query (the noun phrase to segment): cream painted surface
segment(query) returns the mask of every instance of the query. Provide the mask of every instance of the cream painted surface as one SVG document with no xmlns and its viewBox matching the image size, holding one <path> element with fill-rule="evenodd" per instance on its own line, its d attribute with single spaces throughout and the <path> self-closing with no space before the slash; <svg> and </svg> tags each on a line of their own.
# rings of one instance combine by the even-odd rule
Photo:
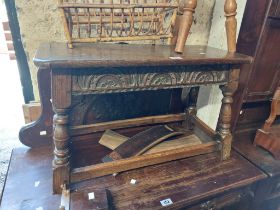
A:
<svg viewBox="0 0 280 210">
<path fill-rule="evenodd" d="M 38 47 L 40 43 L 53 41 L 64 42 L 66 41 L 64 34 L 63 29 L 62 23 L 57 8 L 57 0 L 16 0 L 16 4 L 21 34 L 31 73 L 33 88 L 36 100 L 39 100 L 39 96 L 37 84 L 37 69 L 33 63 L 33 58 Z"/>
<path fill-rule="evenodd" d="M 207 87 L 201 87 L 198 100 L 198 117 L 208 124 L 211 128 L 215 129 L 217 124 L 221 103 L 222 95 L 220 90 L 218 86 L 211 86 Z M 221 49 L 227 50 L 227 43 L 225 27 L 224 6 L 224 0 L 216 0 L 213 16 L 212 24 L 209 38 L 208 45 L 214 47 Z M 238 7 L 237 10 L 237 23 L 238 21 L 237 31 L 239 32 L 240 27 L 246 3 L 246 0 L 237 0 Z"/>
</svg>

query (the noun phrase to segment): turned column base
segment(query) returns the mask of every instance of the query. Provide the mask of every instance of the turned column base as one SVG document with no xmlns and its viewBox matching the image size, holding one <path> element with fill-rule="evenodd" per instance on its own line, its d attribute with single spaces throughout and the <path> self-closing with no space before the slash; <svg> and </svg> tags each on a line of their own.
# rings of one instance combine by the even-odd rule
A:
<svg viewBox="0 0 280 210">
<path fill-rule="evenodd" d="M 69 177 L 70 171 L 70 165 L 68 164 L 60 166 L 53 166 L 53 193 L 56 194 L 61 194 L 63 189 L 63 185 L 64 185 L 68 186 L 70 179 L 70 175 Z"/>
</svg>

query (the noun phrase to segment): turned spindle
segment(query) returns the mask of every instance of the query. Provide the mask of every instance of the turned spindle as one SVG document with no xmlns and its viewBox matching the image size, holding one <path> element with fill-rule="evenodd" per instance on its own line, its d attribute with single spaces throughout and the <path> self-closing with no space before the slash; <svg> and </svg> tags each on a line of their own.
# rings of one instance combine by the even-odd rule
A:
<svg viewBox="0 0 280 210">
<path fill-rule="evenodd" d="M 232 108 L 231 106 L 233 102 L 233 95 L 236 90 L 237 90 L 238 86 L 239 73 L 239 69 L 232 69 L 230 73 L 229 79 L 230 79 L 229 83 L 220 87 L 222 91 L 223 97 L 222 101 L 222 105 L 218 122 L 218 125 L 217 130 L 221 138 L 221 143 L 222 147 L 221 152 L 221 159 L 224 160 L 228 159 L 230 156 L 231 147 L 232 141 L 232 136 L 230 128 L 231 128 Z"/>
<path fill-rule="evenodd" d="M 54 109 L 55 113 L 54 118 L 54 132 L 53 136 L 55 148 L 54 151 L 53 170 L 54 174 L 53 179 L 53 189 L 54 193 L 61 193 L 62 189 L 62 186 L 69 183 L 70 164 L 69 159 L 69 144 L 70 136 L 68 130 L 68 125 L 69 119 L 67 114 L 68 110 L 66 109 Z"/>
<path fill-rule="evenodd" d="M 62 75 L 61 71 L 59 73 L 52 69 L 51 77 L 52 75 L 52 103 L 55 114 L 53 118 L 54 132 L 53 130 L 54 149 L 53 172 L 53 192 L 56 194 L 61 194 L 63 185 L 68 186 L 69 182 L 70 174 L 70 150 L 69 146 L 71 137 L 69 131 L 69 112 L 72 100 L 70 91 L 72 83 L 70 75 Z M 61 91 L 61 87 L 62 83 L 65 88 L 65 91 Z"/>
<path fill-rule="evenodd" d="M 237 15 L 236 9 L 237 11 L 237 5 L 236 0 L 226 0 L 225 3 L 224 8 L 226 20 L 225 24 L 227 37 L 227 41 L 228 51 L 231 52 L 235 52 L 236 50 L 236 40 L 237 26 L 236 13 Z"/>
<path fill-rule="evenodd" d="M 184 49 L 187 38 L 189 34 L 190 30 L 193 20 L 193 15 L 195 11 L 195 9 L 197 5 L 197 0 L 185 0 L 185 2 L 183 12 L 184 10 L 183 15 L 180 20 L 180 26 L 178 34 L 178 37 L 176 45 L 175 52 L 180 53 L 182 53 Z"/>
<path fill-rule="evenodd" d="M 192 87 L 189 92 L 188 97 L 188 108 L 186 109 L 187 119 L 185 124 L 188 129 L 193 129 L 194 127 L 194 125 L 190 119 L 191 117 L 190 118 L 191 114 L 193 116 L 197 114 L 197 102 L 199 91 L 199 87 Z"/>
</svg>

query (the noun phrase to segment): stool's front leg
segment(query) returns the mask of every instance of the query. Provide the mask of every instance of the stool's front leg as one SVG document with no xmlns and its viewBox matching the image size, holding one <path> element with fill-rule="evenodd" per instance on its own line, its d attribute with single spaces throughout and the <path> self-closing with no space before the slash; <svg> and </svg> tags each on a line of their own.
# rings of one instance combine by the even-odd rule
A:
<svg viewBox="0 0 280 210">
<path fill-rule="evenodd" d="M 70 165 L 69 160 L 69 143 L 70 137 L 68 131 L 68 122 L 69 122 L 68 118 L 67 109 L 54 109 L 55 113 L 54 118 L 54 134 L 53 136 L 55 148 L 54 150 L 53 171 L 53 189 L 54 193 L 61 193 L 63 185 L 66 184 L 66 186 L 69 182 Z"/>
<path fill-rule="evenodd" d="M 199 91 L 199 87 L 193 87 L 189 89 L 188 99 L 187 106 L 188 106 L 186 110 L 187 118 L 186 125 L 188 129 L 193 129 L 193 124 L 190 120 L 190 116 L 193 116 L 197 114 L 197 100 Z"/>
<path fill-rule="evenodd" d="M 219 118 L 217 130 L 220 135 L 222 139 L 221 159 L 224 160 L 228 159 L 230 156 L 232 140 L 232 136 L 230 128 L 231 124 L 231 120 L 232 112 L 231 106 L 233 102 L 233 95 L 236 90 L 237 90 L 238 86 L 239 73 L 239 69 L 232 69 L 230 73 L 229 80 L 228 84 L 220 87 L 220 90 L 221 88 L 223 94 L 222 105 Z"/>
<path fill-rule="evenodd" d="M 53 108 L 55 113 L 53 121 L 54 127 L 53 137 L 55 149 L 54 149 L 53 172 L 53 193 L 61 193 L 63 185 L 69 185 L 70 169 L 70 157 L 69 146 L 70 136 L 68 128 L 69 120 L 68 112 L 71 106 L 71 76 L 63 73 L 63 71 L 56 72 L 52 72 L 52 96 Z"/>
</svg>

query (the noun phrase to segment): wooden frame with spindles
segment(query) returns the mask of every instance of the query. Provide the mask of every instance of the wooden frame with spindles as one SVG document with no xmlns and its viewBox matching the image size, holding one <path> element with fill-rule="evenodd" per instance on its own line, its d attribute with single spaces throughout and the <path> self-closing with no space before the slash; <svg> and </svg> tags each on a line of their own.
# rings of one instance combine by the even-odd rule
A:
<svg viewBox="0 0 280 210">
<path fill-rule="evenodd" d="M 144 57 L 146 53 L 137 54 L 144 59 L 139 62 L 132 56 L 136 49 L 125 46 L 125 56 L 118 57 L 121 52 L 112 55 L 116 46 L 111 46 L 109 50 L 102 46 L 103 56 L 110 51 L 108 60 L 96 60 L 100 51 L 93 55 L 84 45 L 84 53 L 78 56 L 88 55 L 87 59 L 96 58 L 92 60 L 72 60 L 76 51 L 61 49 L 67 58 L 67 62 L 60 65 L 61 60 L 51 60 L 47 66 L 52 68 L 52 97 L 55 114 L 54 119 L 54 146 L 55 144 L 53 167 L 53 185 L 55 193 L 61 193 L 61 185 L 105 175 L 164 162 L 216 151 L 221 151 L 221 160 L 228 159 L 230 155 L 232 138 L 230 130 L 232 97 L 238 85 L 239 67 L 242 63 L 246 63 L 250 59 L 246 58 L 239 59 L 234 54 L 236 47 L 236 12 L 237 6 L 235 0 L 225 0 L 226 27 L 228 46 L 228 52 L 223 59 L 219 58 L 216 60 L 199 57 L 196 61 L 191 55 L 175 62 L 170 60 L 170 51 L 167 57 L 161 50 L 166 49 L 163 45 L 157 54 L 156 47 L 150 50 L 151 56 L 159 60 L 154 63 L 152 57 Z M 107 129 L 126 128 L 145 125 L 149 125 L 187 121 L 187 127 L 196 125 L 199 135 L 207 136 L 213 141 L 200 145 L 170 150 L 163 152 L 128 158 L 110 163 L 105 163 L 73 169 L 70 164 L 70 149 L 68 144 L 73 136 L 103 131 Z M 181 88 L 190 87 L 190 105 L 184 114 L 175 114 L 164 116 L 153 116 L 129 120 L 123 120 L 116 122 L 111 122 L 70 127 L 70 113 L 72 106 L 72 98 L 76 94 L 93 94 L 115 92 L 122 92 L 142 90 L 156 90 L 168 88 Z M 102 37 L 100 30 L 99 37 L 87 39 L 73 39 L 69 24 L 79 26 L 83 23 L 80 17 L 88 15 L 89 21 L 84 23 L 90 25 L 95 22 L 90 18 L 90 8 L 99 8 L 99 12 L 103 11 L 99 18 L 106 17 L 101 20 L 101 25 L 107 21 L 107 14 L 102 9 L 116 9 L 120 11 L 121 20 L 117 19 L 117 23 L 123 25 L 123 18 L 126 14 L 124 10 L 128 8 L 132 9 L 140 6 L 139 5 L 105 4 L 102 0 L 101 4 L 83 4 L 64 2 L 60 4 L 61 11 L 70 48 L 73 42 L 101 41 L 136 40 L 160 38 L 163 34 L 149 35 L 149 37 L 139 35 L 135 36 Z M 217 131 L 212 130 L 196 117 L 195 101 L 199 86 L 207 84 L 220 84 L 223 96 Z M 185 0 L 183 15 L 180 19 L 177 44 L 175 51 L 179 53 L 184 52 L 183 48 L 193 20 L 193 15 L 197 2 L 196 0 Z M 135 86 L 143 83 L 131 81 L 131 78 L 147 78 L 150 73 L 162 76 L 164 69 L 168 70 L 165 75 L 180 75 L 184 77 L 192 72 L 201 73 L 203 77 L 192 77 L 194 81 L 185 78 L 176 80 L 170 84 L 166 82 L 165 77 L 160 83 L 150 84 L 151 80 L 143 82 L 144 86 Z M 87 84 L 88 78 L 94 79 L 97 74 L 103 78 L 109 75 L 126 80 L 123 84 L 112 87 L 106 83 L 98 88 L 93 83 Z M 145 3 L 140 8 L 170 8 L 174 11 L 176 7 L 166 3 L 156 5 Z M 129 71 L 124 69 L 117 75 L 117 71 L 110 72 L 115 66 L 130 67 Z M 96 69 L 101 64 L 107 66 L 109 71 L 100 72 Z M 152 66 L 159 66 L 164 67 L 160 73 Z M 221 77 L 213 76 L 218 67 Z M 44 66 L 43 58 L 38 58 L 37 62 Z M 138 71 L 131 73 L 134 67 L 142 68 Z M 154 17 L 148 16 L 147 21 L 155 21 Z M 193 66 L 191 70 L 186 67 L 195 63 L 196 67 Z M 49 47 L 41 50 L 44 52 L 54 48 Z M 225 70 L 221 62 L 225 62 L 227 69 Z M 85 9 L 89 13 L 79 14 Z M 184 67 L 176 70 L 175 65 Z M 140 24 L 145 18 L 140 16 Z M 84 72 L 82 67 L 89 68 Z M 173 38 L 168 32 L 168 38 Z M 134 77 L 125 77 L 130 74 Z M 211 80 L 211 75 L 216 79 Z M 172 25 L 175 19 L 173 15 Z M 117 49 L 123 49 L 120 45 Z M 50 54 L 56 52 L 51 50 Z M 73 72 L 75 65 L 77 69 Z M 79 83 L 80 79 L 84 82 Z"/>
<path fill-rule="evenodd" d="M 89 42 L 136 41 L 147 40 L 172 39 L 173 35 L 173 30 L 176 19 L 179 6 L 179 0 L 144 0 L 146 1 L 136 0 L 127 1 L 121 0 L 114 0 L 106 1 L 102 0 L 98 1 L 86 0 L 88 1 L 68 0 L 59 0 L 59 6 L 63 22 L 65 32 L 69 47 L 73 49 L 73 43 Z"/>
<path fill-rule="evenodd" d="M 168 39 L 168 43 L 176 45 L 175 52 L 182 53 L 193 22 L 193 16 L 197 4 L 197 0 L 182 0 L 183 8 L 180 8 L 180 0 L 156 0 L 156 2 L 147 0 L 134 0 L 125 2 L 124 0 L 110 0 L 109 3 L 104 3 L 104 0 L 100 0 L 100 3 L 90 3 L 91 0 L 87 0 L 86 3 L 82 3 L 77 0 L 70 1 L 68 0 L 59 0 L 59 7 L 69 48 L 73 48 L 73 43 L 91 42 L 134 41 Z M 225 7 L 227 42 L 229 52 L 236 52 L 236 33 L 237 21 L 235 17 L 237 7 L 236 0 L 225 0 Z M 183 16 L 178 15 L 183 9 Z M 170 16 L 168 22 L 165 18 Z M 96 32 L 95 36 L 92 31 Z M 176 27 L 176 21 L 178 26 Z"/>
</svg>

